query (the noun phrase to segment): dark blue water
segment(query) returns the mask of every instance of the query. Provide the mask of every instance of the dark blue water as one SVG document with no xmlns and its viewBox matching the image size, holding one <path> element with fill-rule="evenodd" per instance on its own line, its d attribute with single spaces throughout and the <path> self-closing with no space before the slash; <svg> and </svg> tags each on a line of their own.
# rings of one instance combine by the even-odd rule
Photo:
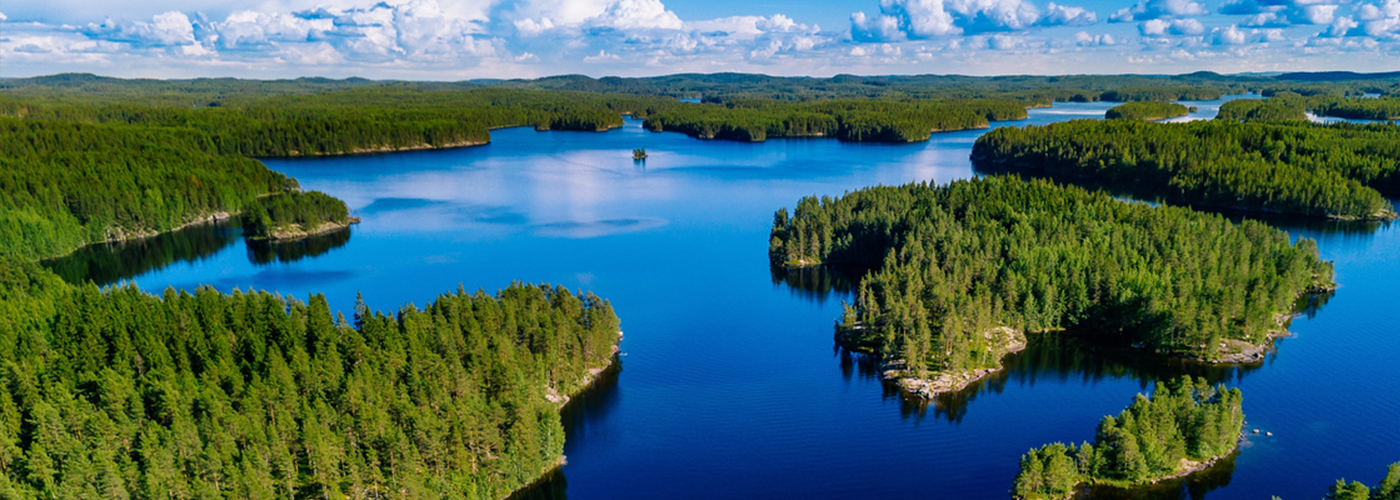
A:
<svg viewBox="0 0 1400 500">
<path fill-rule="evenodd" d="M 1164 485 L 1149 497 L 1319 498 L 1339 476 L 1376 483 L 1388 464 L 1400 459 L 1400 369 L 1400 303 L 1392 293 L 1400 273 L 1400 234 L 1394 226 L 1315 223 L 1289 226 L 1291 232 L 1318 239 L 1325 258 L 1335 259 L 1342 289 L 1292 326 L 1299 336 L 1281 341 L 1278 353 L 1259 366 L 1218 368 L 1080 346 L 1068 337 L 1035 338 L 1030 349 L 1009 359 L 1011 368 L 972 389 L 925 404 L 905 401 L 875 378 L 868 359 L 839 352 L 832 344 L 832 325 L 850 278 L 814 272 L 776 275 L 768 268 L 767 239 L 773 211 L 809 194 L 837 195 L 863 186 L 930 180 L 941 183 L 973 175 L 967 154 L 979 131 L 938 134 L 928 143 L 904 145 L 849 144 L 831 140 L 776 140 L 755 144 L 695 140 L 678 134 L 646 132 L 631 120 L 626 128 L 605 133 L 494 131 L 492 145 L 474 148 L 342 158 L 267 161 L 269 166 L 347 201 L 363 222 L 346 235 L 289 249 L 247 248 L 234 229 L 205 228 L 198 241 L 145 260 L 109 250 L 66 268 L 103 270 L 109 279 L 129 278 L 147 290 L 210 284 L 222 290 L 260 288 L 297 296 L 323 291 L 336 308 L 348 311 L 360 291 L 371 308 L 392 310 L 460 287 L 493 291 L 519 279 L 589 289 L 613 301 L 625 330 L 620 369 L 566 410 L 568 465 L 536 494 L 577 499 L 726 498 L 1006 498 L 1022 452 L 1048 442 L 1089 440 L 1100 417 L 1120 411 L 1154 379 L 1189 372 L 1243 388 L 1250 426 L 1275 433 L 1273 437 L 1252 437 L 1234 461 L 1189 482 Z M 1108 102 L 1033 109 L 1031 119 L 1013 125 L 1102 116 Z M 631 161 L 630 151 L 643 146 L 651 157 L 643 164 Z M 1212 103 L 1201 103 L 1201 117 L 1213 115 Z"/>
</svg>

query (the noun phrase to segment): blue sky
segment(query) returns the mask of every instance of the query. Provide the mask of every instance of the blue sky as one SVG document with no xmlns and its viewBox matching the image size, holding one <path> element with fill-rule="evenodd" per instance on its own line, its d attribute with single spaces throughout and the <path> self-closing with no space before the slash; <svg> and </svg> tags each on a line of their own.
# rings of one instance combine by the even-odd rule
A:
<svg viewBox="0 0 1400 500">
<path fill-rule="evenodd" d="M 266 0 L 234 3 L 215 0 L 10 0 L 0 4 L 0 76 L 17 77 L 64 72 L 89 72 L 113 76 L 175 78 L 226 76 L 261 78 L 312 76 L 445 80 L 536 77 L 559 74 L 642 76 L 687 72 L 739 71 L 780 75 L 887 74 L 1011 74 L 1237 72 L 1320 70 L 1400 71 L 1400 0 L 751 0 Z"/>
</svg>

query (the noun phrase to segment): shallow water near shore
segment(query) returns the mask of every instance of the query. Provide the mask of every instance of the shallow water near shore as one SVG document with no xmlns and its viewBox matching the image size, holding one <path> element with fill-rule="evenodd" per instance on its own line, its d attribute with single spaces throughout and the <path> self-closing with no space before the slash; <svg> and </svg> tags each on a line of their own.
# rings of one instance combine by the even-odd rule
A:
<svg viewBox="0 0 1400 500">
<path fill-rule="evenodd" d="M 333 307 L 348 312 L 360 291 L 369 307 L 384 310 L 425 303 L 447 290 L 502 289 L 512 281 L 547 282 L 593 291 L 614 303 L 625 333 L 619 367 L 564 409 L 568 464 L 524 497 L 590 499 L 709 498 L 1007 498 L 1020 454 L 1045 442 L 1090 440 L 1101 416 L 1118 413 L 1156 378 L 1188 373 L 1242 388 L 1249 427 L 1275 433 L 1273 437 L 1250 436 L 1235 459 L 1202 475 L 1142 491 L 1093 491 L 1094 498 L 1320 498 L 1340 476 L 1374 484 L 1400 455 L 1400 375 L 1392 361 L 1400 352 L 1400 311 L 1392 291 L 1400 276 L 1400 232 L 1395 224 L 1270 219 L 1293 234 L 1317 239 L 1324 258 L 1336 261 L 1339 291 L 1292 323 L 1296 337 L 1282 339 L 1264 362 L 1246 366 L 1208 366 L 1108 349 L 1083 348 L 1068 336 L 1035 336 L 1027 350 L 1008 359 L 1008 368 L 962 392 L 930 402 L 907 401 L 876 378 L 871 360 L 835 348 L 831 329 L 855 275 L 771 272 L 766 255 L 773 211 L 812 194 L 835 196 L 864 186 L 922 181 L 941 183 L 974 175 L 967 154 L 980 131 L 941 133 L 925 144 L 849 144 L 829 139 L 775 140 L 755 144 L 697 140 L 675 133 L 649 133 L 629 119 L 625 128 L 604 133 L 496 130 L 490 146 L 337 158 L 265 160 L 270 167 L 300 179 L 302 186 L 343 198 L 363 221 L 344 234 L 309 240 L 300 247 L 250 248 L 234 226 L 201 227 L 129 244 L 98 247 L 49 264 L 70 279 L 129 280 L 156 294 L 165 288 L 267 289 L 299 297 L 324 292 Z M 1111 103 L 1072 103 L 1032 110 L 1030 119 L 998 126 L 1101 117 Z M 634 148 L 647 148 L 646 162 L 631 161 Z M 1197 104 L 1209 118 L 1219 102 Z"/>
</svg>

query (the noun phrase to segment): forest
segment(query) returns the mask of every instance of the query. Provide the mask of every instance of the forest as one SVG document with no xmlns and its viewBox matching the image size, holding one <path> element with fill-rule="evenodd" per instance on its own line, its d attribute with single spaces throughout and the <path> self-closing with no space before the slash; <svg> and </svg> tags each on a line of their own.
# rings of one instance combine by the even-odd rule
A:
<svg viewBox="0 0 1400 500">
<path fill-rule="evenodd" d="M 393 313 L 373 312 L 360 304 L 350 319 L 331 312 L 323 295 L 312 295 L 307 302 L 262 292 L 221 293 L 205 286 L 191 293 L 169 289 L 159 298 L 129 286 L 107 290 L 67 284 L 32 263 L 5 256 L 0 262 L 0 426 L 0 496 L 7 498 L 461 498 L 498 499 L 529 483 L 560 461 L 564 437 L 558 406 L 565 396 L 579 392 L 613 356 L 619 324 L 608 301 L 556 287 L 516 283 L 492 296 L 481 291 L 444 294 L 420 309 L 410 305 Z"/>
<path fill-rule="evenodd" d="M 245 237 L 257 239 L 285 240 L 314 234 L 324 231 L 323 227 L 340 228 L 353 222 L 343 201 L 318 191 L 291 191 L 268 195 L 251 204 L 242 216 Z"/>
<path fill-rule="evenodd" d="M 1021 120 L 1028 116 L 1024 104 L 1010 100 L 927 100 L 915 102 L 841 99 L 804 103 L 793 103 L 768 99 L 738 99 L 719 104 L 694 104 L 647 116 L 643 126 L 655 132 L 673 131 L 704 139 L 720 139 L 760 143 L 770 137 L 833 137 L 850 142 L 915 142 L 928 140 L 933 132 L 989 127 L 989 121 Z"/>
<path fill-rule="evenodd" d="M 1158 382 L 1151 396 L 1137 395 L 1131 405 L 1116 417 L 1106 415 L 1098 426 L 1094 441 L 1077 446 L 1054 443 L 1031 450 L 1022 456 L 1012 492 L 1015 498 L 1030 500 L 1071 498 L 1078 485 L 1084 483 L 1101 483 L 1129 486 L 1147 482 L 1205 466 L 1236 449 L 1244 419 L 1241 391 L 1219 385 L 1212 387 L 1203 379 L 1193 380 L 1189 375 L 1176 380 Z"/>
<path fill-rule="evenodd" d="M 1307 122 L 1307 104 L 1305 99 L 1297 97 L 1271 97 L 1266 99 L 1238 99 L 1227 102 L 1222 105 L 1217 116 L 1217 120 L 1236 122 Z"/>
<path fill-rule="evenodd" d="M 998 367 L 1008 347 L 992 339 L 992 332 L 1007 328 L 1025 332 L 1078 329 L 1103 342 L 1208 360 L 1223 359 L 1248 347 L 1265 344 L 1301 294 L 1333 288 L 1332 265 L 1319 259 L 1315 241 L 1304 238 L 1291 245 L 1288 234 L 1253 220 L 1235 224 L 1220 216 L 1184 209 L 1123 202 L 1101 192 L 1014 177 L 990 177 L 936 186 L 926 183 L 860 189 L 837 198 L 803 197 L 790 215 L 786 208 L 776 211 L 770 242 L 770 259 L 775 267 L 807 267 L 825 264 L 869 268 L 836 325 L 838 339 L 877 351 L 887 364 L 909 367 L 914 377 Z"/>
<path fill-rule="evenodd" d="M 1190 110 L 1187 106 L 1178 103 L 1149 101 L 1134 101 L 1115 106 L 1106 111 L 1105 119 L 1123 119 L 1145 121 L 1154 121 L 1187 115 Z"/>
<path fill-rule="evenodd" d="M 986 133 L 976 141 L 971 155 L 980 170 L 1050 176 L 1075 182 L 1116 183 L 1147 199 L 1160 198 L 1170 203 L 1238 210 L 1352 219 L 1388 219 L 1396 216 L 1383 194 L 1400 194 L 1400 129 L 1383 125 L 1240 123 L 1225 118 L 1219 120 L 1164 124 L 1121 120 L 1090 121 L 1082 120 L 1022 128 L 1004 127 Z"/>
</svg>

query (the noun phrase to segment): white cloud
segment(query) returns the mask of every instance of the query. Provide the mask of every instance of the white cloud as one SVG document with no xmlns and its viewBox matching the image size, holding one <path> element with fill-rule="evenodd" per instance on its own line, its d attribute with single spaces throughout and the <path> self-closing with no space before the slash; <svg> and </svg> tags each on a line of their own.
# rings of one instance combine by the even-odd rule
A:
<svg viewBox="0 0 1400 500">
<path fill-rule="evenodd" d="M 1097 23 L 1097 14 L 1081 7 L 1077 7 L 1058 5 L 1052 2 L 1047 5 L 1047 13 L 1040 19 L 1040 24 L 1050 26 L 1058 25 L 1071 26 L 1085 26 Z"/>
<path fill-rule="evenodd" d="M 1172 20 L 1158 19 L 1154 19 L 1139 24 L 1139 30 L 1142 35 L 1147 36 L 1188 35 L 1199 35 L 1205 33 L 1205 27 L 1201 22 L 1195 19 L 1176 19 Z"/>
<path fill-rule="evenodd" d="M 1212 45 L 1222 46 L 1241 45 L 1256 43 L 1278 42 L 1287 41 L 1281 29 L 1267 29 L 1263 30 L 1257 29 L 1244 30 L 1235 25 L 1223 28 L 1215 28 L 1212 32 L 1210 39 Z"/>
<path fill-rule="evenodd" d="M 1074 39 L 1075 44 L 1083 47 L 1104 46 L 1116 45 L 1118 42 L 1111 34 L 1093 35 L 1083 31 L 1075 33 Z"/>
<path fill-rule="evenodd" d="M 1113 14 L 1109 20 L 1113 22 L 1130 22 L 1203 15 L 1208 14 L 1203 4 L 1188 0 L 1139 0 L 1134 6 L 1121 9 Z"/>
<path fill-rule="evenodd" d="M 1036 5 L 1024 0 L 881 0 L 880 14 L 868 15 L 862 11 L 851 14 L 851 35 L 857 41 L 895 41 L 967 34 L 1020 31 L 1036 25 L 1088 25 L 1097 21 L 1097 14 L 1082 8 L 1049 4 L 1047 15 L 1043 17 Z"/>
</svg>

